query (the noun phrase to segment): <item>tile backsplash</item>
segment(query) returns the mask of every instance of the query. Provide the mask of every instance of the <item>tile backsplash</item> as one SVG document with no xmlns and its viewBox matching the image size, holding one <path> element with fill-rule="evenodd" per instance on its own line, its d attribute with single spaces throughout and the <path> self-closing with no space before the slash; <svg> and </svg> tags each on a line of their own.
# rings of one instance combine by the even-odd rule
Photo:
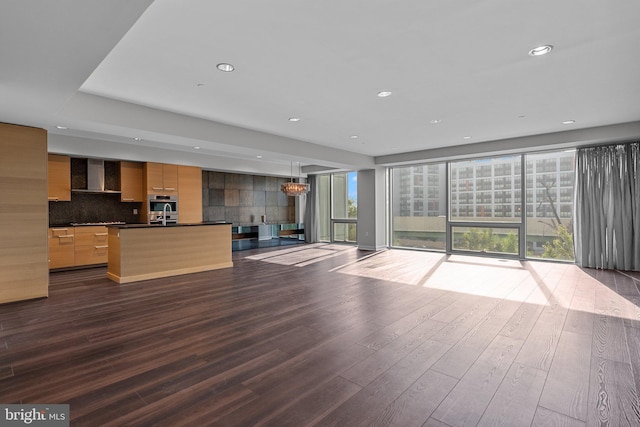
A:
<svg viewBox="0 0 640 427">
<path fill-rule="evenodd" d="M 128 223 L 139 223 L 139 215 L 133 213 L 134 208 L 140 212 L 142 203 L 138 202 L 120 202 L 120 194 L 82 193 L 78 193 L 72 192 L 70 202 L 49 202 L 49 221 L 50 225 L 56 225 L 67 224 L 73 222 L 81 223 L 88 222 L 111 222 L 122 221 Z"/>
</svg>

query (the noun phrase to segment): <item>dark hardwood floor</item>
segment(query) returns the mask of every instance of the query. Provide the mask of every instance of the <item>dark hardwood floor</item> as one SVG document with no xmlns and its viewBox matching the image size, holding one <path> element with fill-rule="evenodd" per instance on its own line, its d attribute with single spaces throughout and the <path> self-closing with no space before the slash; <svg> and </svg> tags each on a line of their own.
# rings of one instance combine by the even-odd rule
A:
<svg viewBox="0 0 640 427">
<path fill-rule="evenodd" d="M 640 274 L 584 270 L 568 264 L 507 261 L 398 250 L 370 253 L 339 245 L 301 245 L 233 253 L 235 268 L 121 285 L 106 280 L 106 268 L 51 273 L 50 298 L 0 305 L 0 403 L 69 403 L 73 426 L 312 426 L 455 426 L 478 425 L 529 426 L 640 426 Z"/>
</svg>

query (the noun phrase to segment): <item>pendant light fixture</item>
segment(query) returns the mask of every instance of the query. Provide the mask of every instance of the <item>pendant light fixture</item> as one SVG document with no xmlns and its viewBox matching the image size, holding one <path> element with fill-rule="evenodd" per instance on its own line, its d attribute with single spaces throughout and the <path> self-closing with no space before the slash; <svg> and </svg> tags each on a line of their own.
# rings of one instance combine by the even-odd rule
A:
<svg viewBox="0 0 640 427">
<path fill-rule="evenodd" d="M 304 183 L 300 182 L 300 165 L 298 161 L 298 169 L 299 167 L 298 176 L 298 182 L 293 182 L 293 162 L 291 162 L 291 174 L 290 181 L 286 182 L 281 185 L 281 191 L 285 193 L 288 196 L 299 196 L 305 194 L 309 191 L 310 187 L 309 183 Z"/>
</svg>

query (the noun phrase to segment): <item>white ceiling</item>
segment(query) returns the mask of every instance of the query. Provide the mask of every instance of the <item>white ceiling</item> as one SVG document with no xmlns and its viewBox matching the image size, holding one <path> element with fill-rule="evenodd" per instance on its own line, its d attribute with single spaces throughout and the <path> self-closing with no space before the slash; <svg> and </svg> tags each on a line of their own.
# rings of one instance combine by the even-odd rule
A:
<svg viewBox="0 0 640 427">
<path fill-rule="evenodd" d="M 64 147 L 66 135 L 106 141 L 127 156 L 126 146 L 179 153 L 206 167 L 219 167 L 221 159 L 242 159 L 252 172 L 287 165 L 292 160 L 307 165 L 347 168 L 372 167 L 379 155 L 391 160 L 397 154 L 640 121 L 640 25 L 640 3 L 636 0 L 603 0 L 514 2 L 509 0 L 467 0 L 452 2 L 417 0 L 288 1 L 132 0 L 58 0 L 5 0 L 0 21 L 0 91 L 0 120 L 48 128 L 55 146 Z M 547 56 L 531 57 L 526 52 L 542 43 L 555 46 Z M 237 69 L 231 73 L 218 72 L 215 64 L 229 62 Z M 375 96 L 382 90 L 393 92 L 387 99 Z M 300 122 L 290 123 L 288 117 L 300 117 Z M 69 126 L 68 130 L 56 130 L 55 125 Z"/>
</svg>

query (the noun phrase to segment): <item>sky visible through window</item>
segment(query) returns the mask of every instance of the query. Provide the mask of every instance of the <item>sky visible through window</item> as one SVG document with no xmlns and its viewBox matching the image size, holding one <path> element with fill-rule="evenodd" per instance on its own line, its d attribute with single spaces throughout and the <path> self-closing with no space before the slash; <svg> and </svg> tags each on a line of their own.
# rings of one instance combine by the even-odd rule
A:
<svg viewBox="0 0 640 427">
<path fill-rule="evenodd" d="M 348 198 L 353 200 L 356 206 L 357 206 L 357 172 L 349 172 L 348 175 Z"/>
</svg>

